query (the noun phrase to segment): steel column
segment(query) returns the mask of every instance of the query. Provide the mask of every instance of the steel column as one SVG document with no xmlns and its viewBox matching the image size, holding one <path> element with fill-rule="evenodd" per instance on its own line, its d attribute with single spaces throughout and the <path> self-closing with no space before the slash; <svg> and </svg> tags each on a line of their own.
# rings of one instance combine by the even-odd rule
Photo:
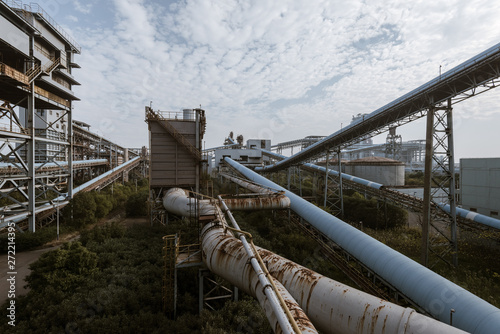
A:
<svg viewBox="0 0 500 334">
<path fill-rule="evenodd" d="M 424 180 L 424 214 L 422 242 L 422 264 L 432 267 L 440 259 L 449 264 L 458 265 L 457 250 L 457 228 L 455 194 L 455 178 L 453 132 L 453 124 L 451 100 L 449 98 L 445 107 L 432 106 L 429 110 L 427 122 L 426 165 Z M 450 210 L 445 212 L 442 208 L 446 204 L 450 205 Z M 430 258 L 431 254 L 435 256 L 432 262 Z M 445 197 L 440 196 L 440 192 L 446 194 Z"/>
</svg>

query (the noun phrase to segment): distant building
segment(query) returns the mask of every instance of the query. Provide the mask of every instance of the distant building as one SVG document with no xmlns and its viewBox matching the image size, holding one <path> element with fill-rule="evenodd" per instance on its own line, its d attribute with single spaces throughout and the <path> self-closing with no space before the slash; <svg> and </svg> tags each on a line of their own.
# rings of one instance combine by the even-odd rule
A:
<svg viewBox="0 0 500 334">
<path fill-rule="evenodd" d="M 500 204 L 500 158 L 470 158 L 466 159 L 460 159 L 460 204 L 465 209 L 495 218 L 499 218 Z"/>
<path fill-rule="evenodd" d="M 262 149 L 266 150 L 271 151 L 271 140 L 267 139 L 251 139 L 247 140 L 247 146 L 246 144 L 247 149 Z"/>
<path fill-rule="evenodd" d="M 215 168 L 219 167 L 219 166 L 223 161 L 226 156 L 236 161 L 245 166 L 250 167 L 255 167 L 263 165 L 263 158 L 262 153 L 260 149 L 217 149 L 215 152 Z"/>
<path fill-rule="evenodd" d="M 64 141 L 67 136 L 68 119 L 67 115 L 59 110 L 37 109 L 35 119 L 35 132 L 38 138 L 39 137 L 57 141 Z M 49 158 L 58 161 L 68 161 L 68 152 L 64 148 L 64 146 L 53 142 L 47 142 L 36 142 L 35 161 L 40 162 L 46 161 Z M 26 124 L 26 109 L 20 107 L 20 119 L 23 124 Z M 25 156 L 26 148 L 22 147 L 21 150 L 21 154 Z"/>
</svg>

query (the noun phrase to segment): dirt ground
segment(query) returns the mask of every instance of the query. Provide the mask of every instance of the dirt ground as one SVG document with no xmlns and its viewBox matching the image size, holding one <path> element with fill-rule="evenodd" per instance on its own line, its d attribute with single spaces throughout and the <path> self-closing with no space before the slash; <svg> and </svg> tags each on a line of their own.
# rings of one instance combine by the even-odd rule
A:
<svg viewBox="0 0 500 334">
<path fill-rule="evenodd" d="M 39 249 L 18 253 L 15 256 L 15 269 L 17 273 L 15 276 L 15 295 L 18 296 L 26 294 L 29 290 L 24 287 L 26 284 L 25 279 L 30 273 L 29 265 L 37 260 L 43 253 L 56 249 L 66 242 L 77 240 L 79 237 L 79 232 L 74 232 L 62 235 L 61 235 L 59 240 L 54 240 L 46 244 Z M 129 227 L 136 224 L 149 224 L 149 219 L 146 217 L 125 217 L 125 213 L 115 213 L 109 217 L 103 219 L 88 228 L 92 228 L 98 225 L 103 225 L 107 223 L 116 222 L 125 227 Z M 8 275 L 8 258 L 7 254 L 2 254 L 0 257 L 0 304 L 2 304 L 8 299 L 8 295 L 10 284 L 7 280 L 11 275 Z"/>
</svg>

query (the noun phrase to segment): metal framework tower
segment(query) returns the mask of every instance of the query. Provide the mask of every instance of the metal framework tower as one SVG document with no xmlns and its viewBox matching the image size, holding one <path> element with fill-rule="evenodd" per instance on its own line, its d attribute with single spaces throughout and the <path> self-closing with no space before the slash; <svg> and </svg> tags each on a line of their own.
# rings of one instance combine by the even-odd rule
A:
<svg viewBox="0 0 500 334">
<path fill-rule="evenodd" d="M 326 160 L 324 180 L 324 200 L 323 204 L 325 208 L 329 210 L 334 215 L 338 217 L 343 217 L 343 190 L 341 172 L 341 153 L 339 148 L 337 154 L 339 174 L 339 178 L 330 176 L 329 171 L 329 163 L 330 151 L 327 151 L 326 156 Z"/>
<path fill-rule="evenodd" d="M 2 39 L 0 43 L 2 58 L 0 65 L 0 122 L 2 126 L 0 133 L 0 161 L 11 167 L 11 173 L 2 176 L 0 197 L 3 203 L 2 215 L 9 221 L 19 222 L 27 217 L 30 231 L 35 232 L 37 214 L 53 208 L 48 202 L 59 197 L 71 198 L 73 193 L 72 122 L 72 101 L 78 99 L 71 90 L 72 85 L 79 85 L 72 75 L 72 68 L 80 67 L 73 61 L 73 55 L 80 53 L 80 48 L 55 22 L 42 8 L 35 4 L 24 4 L 20 1 L 14 2 L 0 2 L 0 21 L 2 25 Z M 57 172 L 46 173 L 42 171 L 46 164 L 55 164 L 59 166 Z M 62 160 L 67 160 L 67 165 L 58 164 Z"/>
<path fill-rule="evenodd" d="M 421 260 L 424 265 L 430 267 L 434 266 L 439 259 L 456 266 L 458 265 L 457 252 L 457 225 L 456 210 L 454 152 L 453 137 L 453 123 L 451 101 L 449 98 L 445 106 L 431 106 L 428 111 L 427 118 L 426 153 L 424 183 L 424 201 L 422 235 L 422 255 Z M 445 204 L 449 204 L 450 208 L 449 213 L 440 208 Z"/>
<path fill-rule="evenodd" d="M 391 127 L 387 136 L 386 140 L 385 155 L 388 158 L 392 158 L 390 159 L 401 161 L 402 159 L 402 139 L 401 135 L 397 135 L 396 132 L 396 127 Z"/>
</svg>

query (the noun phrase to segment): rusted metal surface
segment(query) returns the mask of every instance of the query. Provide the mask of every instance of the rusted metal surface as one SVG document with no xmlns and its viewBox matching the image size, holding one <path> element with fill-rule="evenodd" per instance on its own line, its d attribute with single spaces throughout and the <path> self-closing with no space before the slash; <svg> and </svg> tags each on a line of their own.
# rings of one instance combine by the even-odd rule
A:
<svg viewBox="0 0 500 334">
<path fill-rule="evenodd" d="M 299 303 L 318 329 L 325 332 L 350 333 L 466 333 L 460 330 L 418 313 L 412 309 L 402 307 L 330 279 L 268 251 L 260 249 L 259 252 L 266 263 L 271 274 L 276 277 Z"/>
<path fill-rule="evenodd" d="M 274 189 L 261 185 L 238 178 L 224 174 L 219 174 L 222 176 L 243 187 L 252 191 L 256 193 L 267 194 L 285 193 L 282 191 Z"/>
<path fill-rule="evenodd" d="M 263 210 L 267 210 L 288 209 L 290 206 L 290 199 L 284 195 L 278 195 L 274 196 L 268 196 L 249 198 L 225 198 L 224 201 L 228 207 L 232 211 L 242 211 Z"/>
<path fill-rule="evenodd" d="M 194 198 L 189 197 L 189 191 L 179 188 L 170 188 L 166 193 L 163 200 L 163 204 L 166 210 L 171 213 L 181 216 L 188 217 L 188 218 L 200 216 L 214 216 L 216 211 L 213 204 L 208 200 L 201 200 Z"/>
<path fill-rule="evenodd" d="M 245 292 L 257 298 L 264 310 L 273 330 L 278 333 L 282 332 L 275 313 L 270 306 L 271 302 L 265 292 L 265 288 L 260 281 L 257 273 L 252 269 L 251 260 L 243 246 L 242 242 L 231 235 L 227 234 L 224 230 L 222 226 L 215 226 L 212 224 L 207 224 L 202 232 L 202 257 L 203 261 L 211 271 L 218 275 Z M 297 324 L 302 333 L 317 333 L 314 327 L 300 307 L 297 303 L 280 283 L 275 280 L 273 282 L 277 285 L 278 289 L 290 310 L 293 315 L 297 316 Z"/>
<path fill-rule="evenodd" d="M 272 276 L 277 279 L 297 302 L 317 329 L 326 333 L 458 333 L 466 333 L 460 330 L 418 313 L 412 309 L 399 306 L 330 279 L 264 249 L 259 249 L 259 253 L 266 264 Z M 244 291 L 255 296 L 259 285 L 258 280 L 248 264 L 249 260 L 240 241 L 224 232 L 223 228 L 212 228 L 209 232 L 205 233 L 202 241 L 203 255 L 203 260 L 210 270 L 223 277 Z"/>
</svg>

